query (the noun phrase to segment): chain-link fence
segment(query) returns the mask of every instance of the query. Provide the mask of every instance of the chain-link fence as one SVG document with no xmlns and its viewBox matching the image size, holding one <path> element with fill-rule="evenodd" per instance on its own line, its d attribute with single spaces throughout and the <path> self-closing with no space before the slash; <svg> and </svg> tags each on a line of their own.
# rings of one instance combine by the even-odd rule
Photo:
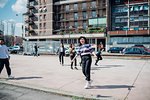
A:
<svg viewBox="0 0 150 100">
<path fill-rule="evenodd" d="M 60 45 L 60 42 L 58 41 L 25 41 L 24 44 L 24 53 L 27 54 L 34 54 L 35 49 L 34 51 L 35 42 L 39 48 L 38 49 L 38 53 L 41 54 L 55 54 L 57 51 Z"/>
</svg>

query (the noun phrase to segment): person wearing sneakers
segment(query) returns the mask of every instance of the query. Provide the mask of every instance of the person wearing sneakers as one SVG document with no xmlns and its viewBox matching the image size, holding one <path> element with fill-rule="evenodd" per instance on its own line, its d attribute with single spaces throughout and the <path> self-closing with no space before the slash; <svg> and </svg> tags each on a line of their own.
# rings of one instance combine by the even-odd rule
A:
<svg viewBox="0 0 150 100">
<path fill-rule="evenodd" d="M 0 39 L 0 73 L 1 73 L 4 67 L 5 64 L 5 66 L 7 71 L 8 77 L 8 79 L 12 79 L 15 77 L 11 76 L 11 70 L 9 64 L 10 56 L 8 52 L 7 46 L 5 45 L 4 44 L 4 40 L 2 39 Z"/>
<path fill-rule="evenodd" d="M 74 44 L 71 44 L 70 47 L 69 52 L 71 61 L 74 57 L 75 57 L 76 53 L 75 49 Z M 75 62 L 74 61 L 75 67 L 74 67 L 77 71 L 79 69 L 75 66 L 77 66 L 77 60 L 76 59 L 74 60 Z M 73 63 L 72 61 L 71 64 L 71 69 L 73 69 Z"/>
<path fill-rule="evenodd" d="M 91 63 L 92 63 L 91 52 L 95 57 L 96 59 L 97 57 L 92 49 L 91 45 L 89 44 L 88 43 L 86 38 L 82 36 L 79 38 L 79 46 L 80 46 L 75 57 L 73 58 L 72 63 L 76 58 L 77 56 L 81 55 L 82 69 L 82 71 L 86 78 L 87 82 L 84 88 L 87 89 L 91 87 L 91 85 L 92 81 L 90 77 Z"/>
</svg>

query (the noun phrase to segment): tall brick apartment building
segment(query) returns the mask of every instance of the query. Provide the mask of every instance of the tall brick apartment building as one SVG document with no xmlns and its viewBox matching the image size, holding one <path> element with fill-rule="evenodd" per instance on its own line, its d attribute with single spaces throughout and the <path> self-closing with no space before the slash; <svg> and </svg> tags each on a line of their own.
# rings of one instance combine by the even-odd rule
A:
<svg viewBox="0 0 150 100">
<path fill-rule="evenodd" d="M 28 0 L 27 6 L 28 10 L 24 15 L 28 16 L 26 21 L 25 19 L 26 24 L 27 24 L 26 28 L 25 37 L 28 41 L 52 41 L 50 40 L 60 41 L 66 44 L 74 43 L 78 43 L 78 38 L 83 35 L 87 37 L 90 44 L 91 42 L 95 48 L 97 44 L 104 44 L 105 46 L 105 38 L 104 29 L 106 26 L 106 1 L 104 0 L 54 0 Z"/>
<path fill-rule="evenodd" d="M 148 46 L 150 43 L 149 27 L 150 25 L 149 1 L 147 0 L 28 0 L 27 5 L 28 10 L 25 14 L 27 19 L 25 21 L 26 25 L 25 32 L 25 39 L 28 41 L 60 41 L 66 44 L 74 43 L 78 43 L 77 39 L 81 36 L 86 36 L 91 44 L 96 48 L 96 45 L 100 44 L 104 44 L 105 47 L 108 48 L 111 46 L 130 46 L 139 43 L 144 44 Z"/>
</svg>

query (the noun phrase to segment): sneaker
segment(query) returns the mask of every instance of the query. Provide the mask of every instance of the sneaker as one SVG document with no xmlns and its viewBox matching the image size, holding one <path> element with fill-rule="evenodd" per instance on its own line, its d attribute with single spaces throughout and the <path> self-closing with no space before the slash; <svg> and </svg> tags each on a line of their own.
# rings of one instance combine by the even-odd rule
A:
<svg viewBox="0 0 150 100">
<path fill-rule="evenodd" d="M 8 76 L 8 79 L 14 79 L 14 77 L 12 76 Z"/>
<path fill-rule="evenodd" d="M 84 88 L 86 89 L 90 88 L 91 84 L 87 83 L 86 84 Z"/>
<path fill-rule="evenodd" d="M 96 63 L 94 64 L 97 66 L 98 66 Z"/>
<path fill-rule="evenodd" d="M 79 68 L 75 67 L 76 70 L 79 70 L 77 69 Z"/>
<path fill-rule="evenodd" d="M 90 80 L 90 84 L 92 84 L 93 80 Z"/>
<path fill-rule="evenodd" d="M 72 69 L 73 69 L 72 65 L 71 68 Z"/>
</svg>

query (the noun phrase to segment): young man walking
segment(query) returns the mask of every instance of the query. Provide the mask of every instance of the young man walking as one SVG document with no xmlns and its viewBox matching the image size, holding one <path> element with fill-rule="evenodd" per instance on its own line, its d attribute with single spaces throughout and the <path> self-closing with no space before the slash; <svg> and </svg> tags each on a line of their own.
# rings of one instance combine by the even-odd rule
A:
<svg viewBox="0 0 150 100">
<path fill-rule="evenodd" d="M 0 39 L 0 74 L 3 69 L 5 64 L 5 66 L 7 71 L 8 77 L 8 79 L 12 79 L 15 77 L 11 76 L 11 70 L 9 64 L 10 57 L 8 52 L 7 47 L 8 46 L 4 45 L 4 40 L 2 39 Z"/>
</svg>

